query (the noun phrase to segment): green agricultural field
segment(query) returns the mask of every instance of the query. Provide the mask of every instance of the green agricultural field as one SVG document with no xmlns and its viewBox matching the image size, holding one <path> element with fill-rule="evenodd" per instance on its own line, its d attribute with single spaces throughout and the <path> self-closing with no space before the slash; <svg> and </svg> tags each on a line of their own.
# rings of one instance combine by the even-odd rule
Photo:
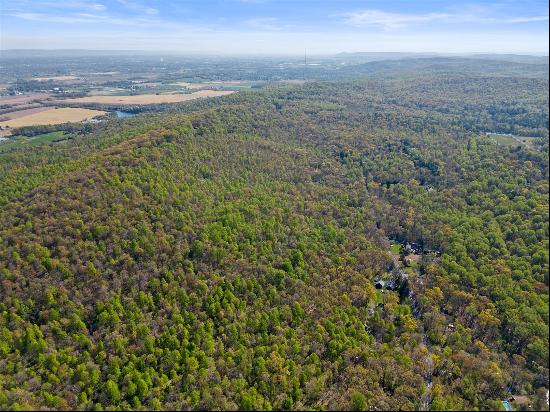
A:
<svg viewBox="0 0 550 412">
<path fill-rule="evenodd" d="M 15 136 L 11 137 L 6 141 L 0 144 L 0 153 L 8 151 L 26 146 L 34 146 L 60 140 L 64 137 L 66 138 L 62 140 L 66 140 L 68 133 L 61 131 L 55 131 L 30 137 L 24 136 Z"/>
</svg>

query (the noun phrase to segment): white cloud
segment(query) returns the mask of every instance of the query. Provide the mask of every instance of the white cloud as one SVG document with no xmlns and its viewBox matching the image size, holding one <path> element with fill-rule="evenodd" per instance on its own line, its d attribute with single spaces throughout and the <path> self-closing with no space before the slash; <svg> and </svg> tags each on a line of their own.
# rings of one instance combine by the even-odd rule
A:
<svg viewBox="0 0 550 412">
<path fill-rule="evenodd" d="M 98 12 L 103 12 L 107 10 L 107 8 L 104 4 L 93 1 L 87 1 L 83 0 L 77 1 L 44 1 L 36 0 L 29 4 L 29 2 L 25 0 L 11 0 L 10 2 L 2 5 L 3 11 L 9 12 L 12 11 L 16 11 L 25 12 L 32 8 L 32 9 L 36 10 L 40 8 L 45 9 L 55 9 L 74 10 Z"/>
<path fill-rule="evenodd" d="M 278 22 L 278 18 L 268 17 L 260 17 L 256 18 L 249 19 L 244 21 L 244 24 L 249 27 L 255 29 L 269 31 L 273 31 L 282 30 L 283 28 Z"/>
<path fill-rule="evenodd" d="M 143 18 L 119 18 L 101 14 L 103 15 L 88 13 L 74 13 L 65 15 L 61 15 L 46 13 L 36 13 L 14 12 L 7 15 L 17 18 L 30 21 L 67 24 L 95 24 L 102 23 L 114 25 L 141 26 L 148 25 L 148 26 L 157 25 L 161 23 L 160 21 Z"/>
<path fill-rule="evenodd" d="M 303 51 L 307 46 L 308 54 L 327 54 L 347 51 L 400 52 L 485 53 L 530 53 L 547 55 L 548 45 L 548 36 L 527 33 L 521 30 L 490 34 L 477 32 L 459 33 L 451 32 L 404 34 L 395 31 L 374 33 L 353 31 L 345 32 L 311 32 L 307 33 L 286 31 L 280 32 L 207 31 L 200 27 L 155 29 L 144 31 L 138 26 L 135 30 L 121 29 L 117 31 L 102 30 L 91 36 L 80 31 L 61 33 L 46 33 L 38 38 L 29 34 L 7 32 L 2 36 L 3 48 L 69 48 L 92 49 L 168 51 L 179 51 L 183 52 L 196 51 L 218 54 L 243 53 L 283 54 L 290 53 L 303 55 Z"/>
<path fill-rule="evenodd" d="M 158 10 L 155 8 L 144 5 L 138 2 L 126 0 L 117 0 L 118 3 L 131 10 L 150 15 L 153 15 L 158 14 Z"/>
<path fill-rule="evenodd" d="M 49 23 L 74 24 L 98 24 L 136 26 L 151 26 L 164 24 L 158 15 L 158 10 L 133 1 L 123 0 L 117 0 L 118 3 L 135 13 L 114 13 L 103 4 L 96 1 L 77 0 L 73 1 L 61 1 L 57 2 L 49 0 L 44 1 L 40 0 L 33 1 L 32 8 L 28 6 L 27 0 L 12 0 L 9 7 L 2 10 L 0 14 L 24 20 Z"/>
<path fill-rule="evenodd" d="M 268 15 L 236 21 L 215 19 L 190 19 L 187 15 L 177 19 L 178 13 L 160 13 L 150 5 L 160 4 L 149 1 L 116 0 L 119 4 L 102 0 L 62 0 L 12 0 L 0 10 L 0 14 L 13 17 L 3 30 L 0 40 L 1 48 L 63 48 L 177 50 L 199 50 L 220 53 L 302 53 L 307 46 L 308 53 L 328 53 L 344 51 L 402 51 L 509 52 L 548 52 L 548 30 L 539 24 L 536 31 L 526 30 L 524 24 L 548 21 L 548 16 L 503 15 L 499 10 L 460 8 L 430 13 L 392 13 L 379 10 L 360 10 L 330 17 L 345 21 L 350 27 L 335 27 L 328 21 L 326 28 L 299 26 L 289 21 L 291 16 L 272 17 Z M 44 29 L 38 36 L 26 27 L 34 27 L 36 23 L 51 23 L 52 30 Z M 428 30 L 399 30 L 405 26 L 434 25 Z M 468 23 L 468 30 L 456 30 L 455 23 Z M 486 26 L 493 26 L 504 23 L 510 26 L 486 30 Z M 353 27 L 373 27 L 377 30 L 357 30 Z M 181 3 L 174 0 L 171 12 Z M 31 20 L 33 24 L 16 19 Z"/>
<path fill-rule="evenodd" d="M 375 26 L 380 26 L 386 29 L 395 29 L 414 23 L 445 19 L 451 16 L 445 13 L 433 13 L 417 15 L 409 14 L 391 13 L 378 10 L 363 10 L 343 14 L 345 21 L 352 25 L 359 26 L 366 26 L 370 25 Z"/>
<path fill-rule="evenodd" d="M 433 21 L 439 21 L 449 23 L 468 23 L 491 24 L 504 24 L 525 23 L 543 21 L 548 21 L 548 15 L 544 16 L 506 17 L 496 17 L 484 16 L 477 14 L 443 13 L 409 14 L 393 13 L 377 10 L 367 9 L 350 12 L 339 15 L 339 17 L 343 17 L 345 22 L 354 26 L 374 26 L 381 27 L 386 30 L 390 30 L 397 29 L 417 23 L 421 23 Z"/>
<path fill-rule="evenodd" d="M 494 22 L 499 23 L 524 23 L 542 21 L 547 21 L 549 20 L 549 16 L 535 16 L 531 17 L 523 17 L 504 19 L 497 19 L 493 20 Z"/>
</svg>

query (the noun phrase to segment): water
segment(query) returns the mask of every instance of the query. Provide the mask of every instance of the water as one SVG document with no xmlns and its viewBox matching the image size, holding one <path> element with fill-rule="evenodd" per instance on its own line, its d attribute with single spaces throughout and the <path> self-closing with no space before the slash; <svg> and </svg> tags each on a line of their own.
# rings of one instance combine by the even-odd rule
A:
<svg viewBox="0 0 550 412">
<path fill-rule="evenodd" d="M 121 111 L 115 111 L 117 118 L 121 119 L 124 118 L 132 117 L 136 115 L 136 113 Z"/>
<path fill-rule="evenodd" d="M 506 410 L 507 411 L 513 411 L 513 409 L 507 400 L 503 400 L 502 403 Z"/>
</svg>

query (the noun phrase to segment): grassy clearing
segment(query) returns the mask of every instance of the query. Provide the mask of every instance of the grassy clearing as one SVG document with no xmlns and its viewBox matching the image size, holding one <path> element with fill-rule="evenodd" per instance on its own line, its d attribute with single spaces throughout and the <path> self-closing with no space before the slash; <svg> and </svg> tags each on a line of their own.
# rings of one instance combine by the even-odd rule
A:
<svg viewBox="0 0 550 412">
<path fill-rule="evenodd" d="M 0 143 L 0 153 L 4 153 L 13 149 L 17 149 L 26 146 L 34 146 L 51 142 L 63 139 L 67 139 L 70 135 L 69 133 L 62 131 L 55 131 L 30 137 L 22 136 L 16 136 L 12 137 L 7 141 Z"/>
<path fill-rule="evenodd" d="M 537 138 L 536 137 L 524 136 L 509 135 L 495 134 L 488 134 L 487 136 L 494 140 L 497 144 L 505 146 L 515 146 L 524 145 L 528 147 L 533 148 L 534 142 Z"/>
<path fill-rule="evenodd" d="M 393 254 L 400 254 L 401 250 L 401 245 L 397 244 L 391 244 L 390 251 Z"/>
<path fill-rule="evenodd" d="M 489 137 L 498 144 L 500 145 L 507 146 L 516 146 L 521 144 L 522 143 L 517 140 L 513 136 L 509 135 L 489 134 L 488 137 Z"/>
</svg>

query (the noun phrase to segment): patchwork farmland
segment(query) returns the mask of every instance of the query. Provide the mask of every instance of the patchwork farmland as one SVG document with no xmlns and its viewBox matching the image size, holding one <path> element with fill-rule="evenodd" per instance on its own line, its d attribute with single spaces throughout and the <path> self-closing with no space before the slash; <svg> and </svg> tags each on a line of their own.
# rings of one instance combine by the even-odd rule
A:
<svg viewBox="0 0 550 412">
<path fill-rule="evenodd" d="M 0 122 L 0 128 L 15 128 L 27 126 L 42 125 L 61 124 L 71 122 L 79 122 L 85 120 L 89 120 L 107 113 L 103 111 L 77 108 L 52 108 L 52 109 L 30 114 L 12 119 Z"/>
<path fill-rule="evenodd" d="M 73 103 L 80 104 L 84 103 L 114 105 L 145 105 L 152 104 L 177 103 L 202 98 L 223 96 L 234 93 L 234 91 L 200 90 L 195 92 L 187 94 L 164 94 L 166 95 L 156 94 L 130 95 L 124 96 L 109 96 L 105 95 L 99 96 L 89 96 L 77 98 L 64 99 L 62 102 L 67 103 Z"/>
</svg>

